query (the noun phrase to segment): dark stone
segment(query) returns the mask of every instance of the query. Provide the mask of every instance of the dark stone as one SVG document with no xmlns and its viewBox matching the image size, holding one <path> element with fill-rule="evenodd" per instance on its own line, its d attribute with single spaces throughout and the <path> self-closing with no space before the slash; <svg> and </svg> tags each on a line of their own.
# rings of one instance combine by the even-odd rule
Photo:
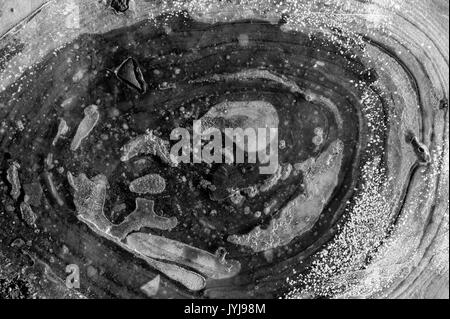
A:
<svg viewBox="0 0 450 319">
<path fill-rule="evenodd" d="M 110 5 L 115 11 L 120 12 L 124 12 L 128 10 L 129 8 L 129 0 L 112 0 Z"/>
<path fill-rule="evenodd" d="M 146 93 L 147 85 L 145 81 L 141 70 L 137 61 L 131 57 L 129 57 L 116 69 L 115 73 L 118 78 L 128 86 L 132 88 L 137 90 L 141 94 Z"/>
</svg>

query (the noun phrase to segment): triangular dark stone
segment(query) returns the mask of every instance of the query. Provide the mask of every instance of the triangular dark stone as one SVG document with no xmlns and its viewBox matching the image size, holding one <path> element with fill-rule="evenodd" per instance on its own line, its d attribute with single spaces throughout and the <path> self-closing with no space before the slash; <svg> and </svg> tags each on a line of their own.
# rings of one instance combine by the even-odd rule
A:
<svg viewBox="0 0 450 319">
<path fill-rule="evenodd" d="M 137 90 L 141 94 L 146 93 L 147 85 L 145 81 L 141 70 L 137 61 L 131 57 L 128 57 L 117 69 L 116 67 L 115 73 L 118 78 L 130 87 Z"/>
</svg>

